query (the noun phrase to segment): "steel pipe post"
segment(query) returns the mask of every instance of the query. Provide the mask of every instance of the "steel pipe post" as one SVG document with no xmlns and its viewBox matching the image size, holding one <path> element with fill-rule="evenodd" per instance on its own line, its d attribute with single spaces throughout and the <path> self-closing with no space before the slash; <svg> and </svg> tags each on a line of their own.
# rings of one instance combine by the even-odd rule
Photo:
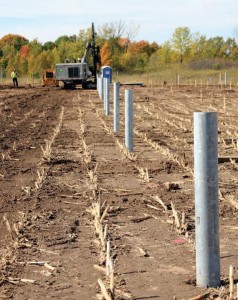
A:
<svg viewBox="0 0 238 300">
<path fill-rule="evenodd" d="M 97 87 L 100 100 L 104 99 L 103 98 L 103 81 L 102 77 L 98 77 L 97 80 Z"/>
<path fill-rule="evenodd" d="M 195 223 L 196 245 L 196 277 L 198 286 L 209 287 L 216 287 L 220 285 L 220 245 L 219 238 L 219 214 L 218 191 L 218 142 L 217 113 L 213 112 L 194 112 L 194 163 L 195 185 Z"/>
<path fill-rule="evenodd" d="M 102 78 L 103 86 L 103 97 L 104 111 L 106 110 L 106 79 L 104 78 Z"/>
<path fill-rule="evenodd" d="M 101 101 L 103 101 L 104 93 L 104 84 L 103 79 L 104 78 L 100 77 L 100 81 L 101 87 L 100 86 L 101 94 Z"/>
<path fill-rule="evenodd" d="M 118 83 L 114 83 L 114 113 L 114 132 L 117 133 L 119 132 L 119 94 L 120 84 Z"/>
<path fill-rule="evenodd" d="M 105 114 L 108 115 L 110 114 L 110 97 L 109 90 L 110 86 L 109 82 L 109 78 L 103 78 L 103 82 L 104 88 L 103 92 L 104 106 Z"/>
<path fill-rule="evenodd" d="M 98 81 L 99 77 L 100 76 L 96 75 L 97 78 L 96 83 L 96 87 L 99 94 L 99 82 Z"/>
<path fill-rule="evenodd" d="M 125 145 L 127 149 L 131 152 L 134 150 L 133 139 L 133 90 L 125 90 Z"/>
<path fill-rule="evenodd" d="M 108 115 L 110 114 L 110 82 L 109 78 L 105 78 L 105 85 L 106 85 L 105 89 L 106 93 L 105 100 L 105 114 Z"/>
</svg>

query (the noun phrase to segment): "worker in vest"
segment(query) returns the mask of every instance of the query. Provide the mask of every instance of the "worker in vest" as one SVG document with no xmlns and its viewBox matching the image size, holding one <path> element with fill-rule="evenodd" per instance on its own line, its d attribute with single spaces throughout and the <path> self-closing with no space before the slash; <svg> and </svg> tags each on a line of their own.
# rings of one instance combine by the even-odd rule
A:
<svg viewBox="0 0 238 300">
<path fill-rule="evenodd" d="M 13 86 L 18 88 L 18 82 L 16 69 L 13 69 L 15 70 L 11 72 L 11 77 L 13 81 Z"/>
</svg>

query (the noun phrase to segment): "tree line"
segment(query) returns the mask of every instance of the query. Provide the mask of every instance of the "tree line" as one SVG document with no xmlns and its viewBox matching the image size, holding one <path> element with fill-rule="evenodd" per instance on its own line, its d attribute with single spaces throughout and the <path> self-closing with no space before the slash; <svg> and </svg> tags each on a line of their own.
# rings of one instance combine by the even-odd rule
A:
<svg viewBox="0 0 238 300">
<path fill-rule="evenodd" d="M 189 27 L 179 27 L 175 29 L 171 39 L 160 45 L 155 42 L 151 43 L 145 40 L 137 41 L 133 41 L 139 28 L 136 26 L 128 26 L 124 23 L 120 21 L 116 23 L 106 23 L 98 27 L 96 31 L 96 44 L 100 46 L 102 65 L 110 65 L 113 70 L 127 72 L 144 72 L 155 71 L 174 64 L 182 64 L 194 69 L 209 68 L 218 69 L 224 67 L 228 67 L 237 66 L 238 54 L 238 46 L 235 38 L 229 38 L 225 39 L 221 36 L 217 36 L 212 38 L 207 38 L 199 33 L 191 33 Z M 13 68 L 17 69 L 19 74 L 37 77 L 42 75 L 44 69 L 50 68 L 54 68 L 56 63 L 61 63 L 68 59 L 74 61 L 83 56 L 87 42 L 91 42 L 91 28 L 80 30 L 78 34 L 69 36 L 65 35 L 59 37 L 54 41 L 49 41 L 42 44 L 36 39 L 30 41 L 26 38 L 22 36 L 14 34 L 10 34 L 3 36 L 0 40 L 0 71 L 8 77 Z"/>
</svg>

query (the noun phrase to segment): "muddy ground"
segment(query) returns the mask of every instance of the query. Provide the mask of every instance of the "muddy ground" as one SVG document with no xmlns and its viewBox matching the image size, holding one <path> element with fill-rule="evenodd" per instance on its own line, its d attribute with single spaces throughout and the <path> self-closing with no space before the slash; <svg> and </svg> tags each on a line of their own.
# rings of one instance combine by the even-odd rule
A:
<svg viewBox="0 0 238 300">
<path fill-rule="evenodd" d="M 66 91 L 58 88 L 24 87 L 17 89 L 1 85 L 0 90 L 0 215 L 0 258 L 0 299 L 75 299 L 80 300 L 103 299 L 103 286 L 112 299 L 192 299 L 196 296 L 204 295 L 195 299 L 228 299 L 229 292 L 228 277 L 229 266 L 234 265 L 236 280 L 238 251 L 237 234 L 238 158 L 238 89 L 234 87 L 163 86 L 153 87 L 120 86 L 120 133 L 113 134 L 113 106 L 109 116 L 105 116 L 103 105 L 96 92 L 79 89 Z M 218 111 L 219 133 L 219 187 L 221 270 L 222 286 L 215 289 L 207 289 L 196 286 L 195 267 L 193 154 L 193 111 Z M 124 146 L 124 88 L 134 89 L 134 153 L 128 153 Z"/>
</svg>

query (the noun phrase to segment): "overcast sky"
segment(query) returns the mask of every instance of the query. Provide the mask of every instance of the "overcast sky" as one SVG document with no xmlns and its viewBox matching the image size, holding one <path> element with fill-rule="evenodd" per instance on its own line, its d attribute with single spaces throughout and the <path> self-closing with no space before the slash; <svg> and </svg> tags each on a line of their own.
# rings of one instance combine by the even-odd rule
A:
<svg viewBox="0 0 238 300">
<path fill-rule="evenodd" d="M 204 35 L 208 38 L 218 36 L 238 38 L 238 0 L 118 0 L 24 0 L 0 0 L 0 38 L 9 33 L 22 35 L 30 40 L 37 38 L 39 42 L 54 41 L 61 35 L 69 35 L 78 34 L 80 29 L 90 28 L 93 21 L 96 27 L 105 23 L 114 23 L 120 21 L 124 22 L 127 26 L 139 26 L 138 33 L 133 40 L 146 40 L 150 42 L 154 41 L 161 44 L 170 39 L 174 31 L 178 27 L 189 27 L 192 33 L 198 32 Z"/>
</svg>

